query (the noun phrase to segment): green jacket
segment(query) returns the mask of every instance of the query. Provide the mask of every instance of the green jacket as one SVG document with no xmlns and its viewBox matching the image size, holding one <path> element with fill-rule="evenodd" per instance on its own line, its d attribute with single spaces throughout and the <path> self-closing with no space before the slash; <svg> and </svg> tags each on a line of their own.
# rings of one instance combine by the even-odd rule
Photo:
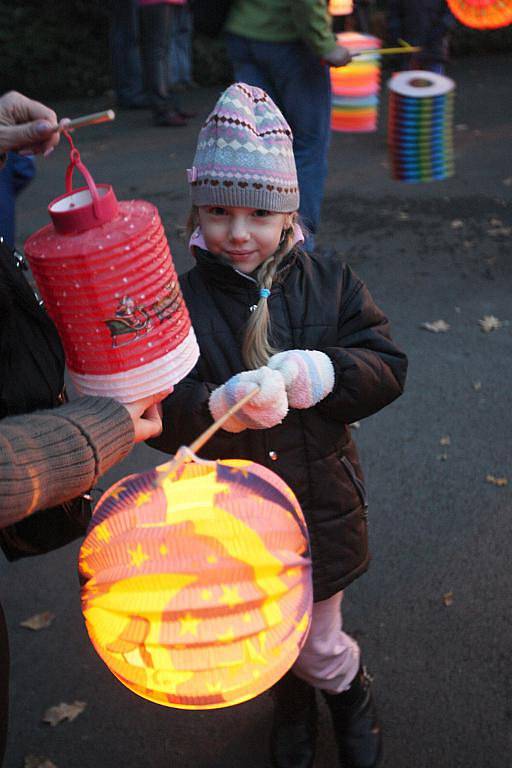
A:
<svg viewBox="0 0 512 768">
<path fill-rule="evenodd" d="M 332 51 L 336 44 L 336 38 L 332 31 L 331 17 L 327 9 L 327 0 L 234 0 L 225 28 L 225 31 L 253 39 L 268 42 L 282 42 L 303 41 L 320 57 Z"/>
</svg>

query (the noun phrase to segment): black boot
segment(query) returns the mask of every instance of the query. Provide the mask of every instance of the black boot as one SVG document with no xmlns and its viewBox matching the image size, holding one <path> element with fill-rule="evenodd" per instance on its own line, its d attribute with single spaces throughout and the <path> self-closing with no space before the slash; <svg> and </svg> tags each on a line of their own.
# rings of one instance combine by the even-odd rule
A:
<svg viewBox="0 0 512 768">
<path fill-rule="evenodd" d="M 338 746 L 341 765 L 345 768 L 376 768 L 380 761 L 382 750 L 382 734 L 371 687 L 371 680 L 364 668 L 360 668 L 349 689 L 339 694 L 331 694 L 323 692 L 331 713 L 336 738 Z"/>
<path fill-rule="evenodd" d="M 312 768 L 314 763 L 316 739 L 317 711 L 315 689 L 297 677 L 289 671 L 273 688 L 273 692 L 275 700 L 274 721 L 271 734 L 271 747 L 272 767 L 277 768 Z"/>
</svg>

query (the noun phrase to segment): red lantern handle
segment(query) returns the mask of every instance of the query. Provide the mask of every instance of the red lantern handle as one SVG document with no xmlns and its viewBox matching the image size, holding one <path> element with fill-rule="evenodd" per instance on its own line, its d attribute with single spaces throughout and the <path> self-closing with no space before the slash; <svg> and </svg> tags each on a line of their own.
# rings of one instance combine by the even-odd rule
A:
<svg viewBox="0 0 512 768">
<path fill-rule="evenodd" d="M 72 138 L 68 131 L 64 130 L 62 131 L 69 143 L 71 148 L 70 155 L 70 162 L 67 168 L 65 177 L 66 193 L 73 193 L 73 185 L 72 181 L 75 168 L 81 173 L 85 180 L 88 188 L 90 192 L 95 213 L 99 219 L 100 215 L 99 206 L 100 197 L 94 180 L 85 165 L 82 163 L 79 151 L 74 145 Z"/>
</svg>

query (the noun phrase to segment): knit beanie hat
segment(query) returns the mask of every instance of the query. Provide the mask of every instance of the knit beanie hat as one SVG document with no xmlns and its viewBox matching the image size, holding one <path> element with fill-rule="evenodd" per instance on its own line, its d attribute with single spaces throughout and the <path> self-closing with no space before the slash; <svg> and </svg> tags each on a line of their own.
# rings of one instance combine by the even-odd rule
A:
<svg viewBox="0 0 512 768">
<path fill-rule="evenodd" d="M 299 205 L 299 195 L 297 175 L 293 151 L 293 138 L 291 130 L 279 109 L 264 90 L 242 83 L 234 83 L 223 92 L 200 132 L 193 167 L 187 171 L 193 204 L 247 207 L 284 213 L 297 211 Z"/>
</svg>

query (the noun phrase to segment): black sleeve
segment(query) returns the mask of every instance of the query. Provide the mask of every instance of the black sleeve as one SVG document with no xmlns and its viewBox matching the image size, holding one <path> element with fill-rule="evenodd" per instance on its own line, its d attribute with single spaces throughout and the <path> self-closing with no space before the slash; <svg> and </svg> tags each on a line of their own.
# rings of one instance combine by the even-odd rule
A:
<svg viewBox="0 0 512 768">
<path fill-rule="evenodd" d="M 407 358 L 391 339 L 388 320 L 373 300 L 367 288 L 348 267 L 344 267 L 342 298 L 338 327 L 338 346 L 321 349 L 330 357 L 335 369 L 335 382 L 333 391 L 316 407 L 330 417 L 344 423 L 351 423 L 371 415 L 390 403 L 402 394 L 407 370 Z"/>
</svg>

